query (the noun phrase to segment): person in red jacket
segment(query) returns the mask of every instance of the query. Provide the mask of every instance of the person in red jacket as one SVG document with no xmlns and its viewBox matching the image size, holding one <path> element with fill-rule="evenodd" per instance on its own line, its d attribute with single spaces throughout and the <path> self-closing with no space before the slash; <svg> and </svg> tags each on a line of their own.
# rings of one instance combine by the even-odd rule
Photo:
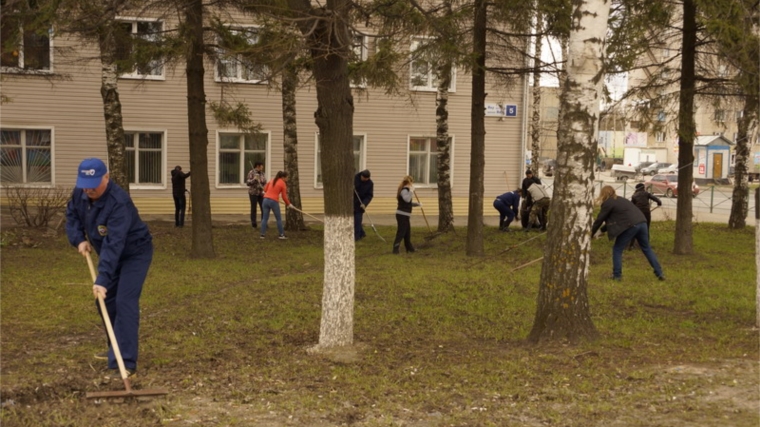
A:
<svg viewBox="0 0 760 427">
<path fill-rule="evenodd" d="M 284 234 L 284 230 L 282 222 L 279 201 L 281 195 L 287 209 L 291 204 L 287 196 L 287 185 L 288 173 L 284 171 L 278 171 L 274 179 L 266 184 L 264 188 L 264 196 L 262 204 L 262 210 L 261 239 L 265 239 L 266 230 L 270 211 L 274 213 L 279 233 L 279 239 L 283 240 L 288 238 Z"/>
</svg>

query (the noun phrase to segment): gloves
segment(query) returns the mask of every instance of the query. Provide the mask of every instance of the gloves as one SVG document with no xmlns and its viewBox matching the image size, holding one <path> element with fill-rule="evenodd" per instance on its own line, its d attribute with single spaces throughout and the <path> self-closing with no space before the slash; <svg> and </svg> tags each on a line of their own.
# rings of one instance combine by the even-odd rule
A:
<svg viewBox="0 0 760 427">
<path fill-rule="evenodd" d="M 292 208 L 292 205 L 286 205 L 286 210 Z"/>
<path fill-rule="evenodd" d="M 366 205 L 362 203 L 360 203 L 360 206 L 362 210 L 366 210 Z"/>
<path fill-rule="evenodd" d="M 422 203 L 418 202 L 418 206 L 421 207 L 423 206 Z"/>
</svg>

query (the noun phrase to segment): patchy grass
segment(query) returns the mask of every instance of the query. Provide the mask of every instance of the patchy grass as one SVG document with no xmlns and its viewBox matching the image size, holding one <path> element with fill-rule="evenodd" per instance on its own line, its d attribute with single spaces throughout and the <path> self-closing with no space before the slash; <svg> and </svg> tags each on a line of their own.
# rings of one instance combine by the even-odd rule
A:
<svg viewBox="0 0 760 427">
<path fill-rule="evenodd" d="M 288 241 L 260 240 L 251 227 L 222 225 L 213 229 L 218 258 L 198 261 L 188 257 L 191 230 L 151 222 L 157 252 L 142 296 L 141 352 L 135 388 L 169 388 L 167 398 L 95 402 L 84 399 L 86 391 L 123 390 L 123 383 L 103 377 L 104 363 L 91 357 L 104 349 L 106 339 L 92 301 L 86 263 L 62 236 L 51 237 L 17 229 L 3 230 L 1 322 L 2 422 L 4 426 L 358 426 L 715 426 L 757 426 L 760 421 L 758 333 L 754 328 L 755 306 L 754 230 L 730 231 L 720 224 L 694 224 L 695 256 L 672 255 L 673 222 L 653 223 L 653 244 L 668 277 L 666 282 L 656 281 L 640 251 L 625 252 L 623 283 L 607 281 L 611 267 L 610 242 L 594 240 L 589 285 L 590 306 L 602 339 L 577 346 L 532 346 L 525 343 L 535 312 L 540 262 L 513 273 L 511 269 L 541 256 L 545 236 L 517 246 L 536 234 L 500 233 L 493 228 L 485 229 L 486 259 L 464 257 L 465 229 L 425 242 L 422 228 L 412 231 L 418 252 L 392 256 L 390 244 L 382 242 L 371 233 L 356 248 L 355 358 L 309 356 L 305 349 L 318 342 L 323 268 L 322 230 L 290 232 Z M 377 227 L 388 240 L 394 235 L 393 227 Z"/>
</svg>

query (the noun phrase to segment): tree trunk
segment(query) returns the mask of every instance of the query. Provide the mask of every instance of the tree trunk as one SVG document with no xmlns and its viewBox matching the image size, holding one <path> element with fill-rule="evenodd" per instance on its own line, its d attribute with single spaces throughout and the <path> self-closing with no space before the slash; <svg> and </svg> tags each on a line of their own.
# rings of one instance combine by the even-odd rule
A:
<svg viewBox="0 0 760 427">
<path fill-rule="evenodd" d="M 294 7 L 308 13 L 311 19 L 305 19 L 299 22 L 299 28 L 306 37 L 313 61 L 313 73 L 315 77 L 318 107 L 315 113 L 315 120 L 320 132 L 325 214 L 324 251 L 324 282 L 319 344 L 311 350 L 317 351 L 353 344 L 353 324 L 355 269 L 355 258 L 353 208 L 353 180 L 354 170 L 353 147 L 353 118 L 354 108 L 348 74 L 348 59 L 351 46 L 350 20 L 349 15 L 350 2 L 346 0 L 327 0 L 326 7 L 307 9 L 308 3 L 297 2 Z"/>
<path fill-rule="evenodd" d="M 436 100 L 436 132 L 438 159 L 437 168 L 437 178 L 439 211 L 438 232 L 447 232 L 454 229 L 454 217 L 451 187 L 451 147 L 448 130 L 448 107 L 449 89 L 451 82 L 451 73 L 452 67 L 451 62 L 446 62 L 438 68 L 438 88 Z"/>
<path fill-rule="evenodd" d="M 695 54 L 697 34 L 696 17 L 696 5 L 694 0 L 683 0 L 683 19 L 680 91 L 679 98 L 679 120 L 678 189 L 691 189 L 693 180 L 694 142 L 696 131 L 696 126 L 693 114 L 694 110 L 695 78 Z M 693 232 L 692 228 L 693 198 L 691 191 L 682 191 L 678 193 L 675 231 L 674 254 L 693 254 Z"/>
<path fill-rule="evenodd" d="M 207 150 L 208 144 L 208 134 L 205 111 L 206 100 L 204 85 L 204 52 L 203 5 L 202 0 L 189 0 L 185 5 L 185 11 L 187 39 L 190 44 L 186 59 L 188 122 L 189 136 L 190 166 L 193 173 L 192 177 L 193 183 L 191 196 L 192 210 L 192 241 L 191 256 L 197 258 L 211 258 L 215 257 L 213 242 L 210 202 Z"/>
<path fill-rule="evenodd" d="M 100 51 L 101 69 L 101 95 L 103 103 L 108 159 L 109 177 L 129 194 L 129 181 L 127 173 L 122 110 L 118 88 L 118 71 L 114 60 L 115 46 L 114 35 L 108 27 L 98 34 L 98 42 Z"/>
<path fill-rule="evenodd" d="M 539 177 L 541 172 L 539 162 L 540 148 L 541 120 L 541 89 L 540 85 L 541 71 L 542 38 L 540 34 L 543 30 L 543 16 L 540 12 L 536 12 L 536 26 L 535 31 L 537 35 L 535 38 L 535 52 L 532 95 L 533 99 L 532 108 L 531 135 L 531 166 L 534 176 Z"/>
<path fill-rule="evenodd" d="M 748 215 L 749 193 L 748 170 L 750 147 L 749 139 L 750 137 L 750 128 L 756 125 L 758 104 L 758 98 L 756 95 L 746 94 L 744 106 L 743 115 L 737 122 L 737 137 L 735 153 L 734 185 L 731 198 L 732 202 L 730 215 L 728 225 L 729 229 L 742 229 L 746 227 L 746 219 Z"/>
<path fill-rule="evenodd" d="M 487 4 L 485 0 L 475 0 L 474 7 L 473 44 L 473 51 L 474 63 L 472 67 L 471 124 L 471 149 L 469 195 L 468 231 L 466 246 L 466 252 L 468 256 L 480 256 L 484 255 L 483 222 L 484 174 L 485 160 L 485 72 L 487 20 Z"/>
<path fill-rule="evenodd" d="M 593 171 L 596 149 L 596 131 L 603 80 L 602 55 L 610 5 L 604 0 L 588 0 L 574 3 L 566 69 L 566 81 L 561 94 L 561 114 L 559 120 L 557 168 L 548 226 L 549 233 L 544 253 L 536 314 L 529 340 L 535 343 L 543 341 L 575 341 L 595 338 L 598 334 L 591 319 L 587 293 L 588 272 L 591 244 L 590 228 L 592 222 L 593 200 Z"/>
<path fill-rule="evenodd" d="M 302 205 L 300 194 L 300 182 L 298 162 L 298 144 L 296 106 L 296 90 L 298 83 L 298 72 L 290 66 L 286 66 L 282 74 L 282 101 L 284 160 L 284 166 L 288 174 L 288 197 L 293 205 L 300 209 Z M 286 230 L 301 230 L 306 228 L 302 213 L 293 209 L 288 209 L 286 213 Z"/>
</svg>

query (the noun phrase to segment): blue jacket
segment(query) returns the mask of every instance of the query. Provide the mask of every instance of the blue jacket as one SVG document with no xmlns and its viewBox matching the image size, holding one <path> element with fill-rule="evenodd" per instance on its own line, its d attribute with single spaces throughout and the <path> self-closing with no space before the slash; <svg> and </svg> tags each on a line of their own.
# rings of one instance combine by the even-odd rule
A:
<svg viewBox="0 0 760 427">
<path fill-rule="evenodd" d="M 508 192 L 496 197 L 500 200 L 500 201 L 510 208 L 513 212 L 517 213 L 519 209 L 520 195 L 513 191 L 514 192 Z"/>
<path fill-rule="evenodd" d="M 354 181 L 354 187 L 356 192 L 353 197 L 354 207 L 354 213 L 361 213 L 365 211 L 361 208 L 361 204 L 368 206 L 373 198 L 373 189 L 374 185 L 372 180 L 362 181 L 361 177 L 361 173 L 356 173 Z"/>
<path fill-rule="evenodd" d="M 109 181 L 107 188 L 99 199 L 91 201 L 82 189 L 75 188 L 67 205 L 66 218 L 66 230 L 69 242 L 76 247 L 88 238 L 99 257 L 97 283 L 110 291 L 115 285 L 116 273 L 120 266 L 120 261 L 134 255 L 142 253 L 152 246 L 152 237 L 147 226 L 140 218 L 137 210 L 128 194 L 113 181 Z"/>
</svg>

